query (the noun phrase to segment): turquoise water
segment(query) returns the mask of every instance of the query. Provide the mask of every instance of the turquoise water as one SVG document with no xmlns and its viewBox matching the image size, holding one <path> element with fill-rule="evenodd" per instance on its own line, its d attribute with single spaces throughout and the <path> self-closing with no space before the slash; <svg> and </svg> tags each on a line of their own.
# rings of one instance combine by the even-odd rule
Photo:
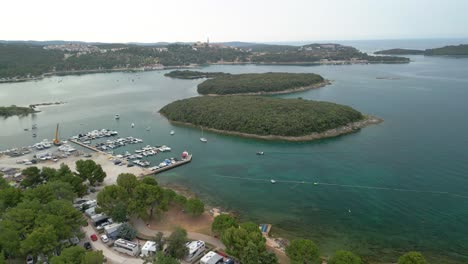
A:
<svg viewBox="0 0 468 264">
<path fill-rule="evenodd" d="M 468 146 L 468 58 L 455 58 L 413 56 L 410 64 L 396 65 L 298 66 L 212 66 L 202 69 L 208 71 L 221 71 L 234 73 L 278 71 L 319 73 L 334 83 L 320 89 L 284 96 L 336 102 L 349 105 L 363 112 L 381 117 L 385 122 L 346 136 L 306 143 L 269 142 L 221 135 L 205 132 L 208 144 L 199 142 L 200 133 L 198 129 L 173 126 L 157 113 L 158 109 L 172 101 L 197 95 L 196 86 L 200 80 L 176 80 L 163 77 L 164 71 L 156 72 L 96 74 L 79 76 L 55 77 L 33 82 L 0 85 L 0 105 L 21 105 L 62 100 L 68 102 L 64 105 L 43 108 L 43 112 L 31 117 L 0 119 L 0 149 L 31 144 L 45 138 L 52 139 L 56 122 L 60 123 L 62 135 L 67 136 L 99 128 L 117 129 L 121 135 L 142 137 L 147 145 L 166 144 L 173 148 L 173 154 L 165 154 L 152 158 L 154 162 L 186 150 L 194 154 L 193 163 L 157 176 L 159 181 L 186 186 L 209 203 L 240 212 L 243 217 L 259 222 L 270 223 L 284 234 L 310 238 L 317 242 L 325 255 L 341 248 L 353 250 L 371 259 L 394 261 L 401 252 L 415 249 L 444 259 L 433 263 L 466 263 L 468 259 L 468 155 L 466 151 Z M 37 139 L 31 138 L 31 131 L 22 131 L 34 123 L 38 124 Z M 265 156 L 254 155 L 258 150 L 265 151 Z M 117 122 L 113 117 L 117 112 L 122 118 Z M 394 81 L 375 77 L 397 77 Z M 171 129 L 177 131 L 175 136 L 168 135 Z M 274 185 L 269 183 L 270 178 L 279 181 Z M 297 181 L 300 183 L 286 183 L 280 181 Z M 136 123 L 136 128 L 129 127 L 132 122 Z M 140 147 L 132 144 L 129 150 Z"/>
</svg>

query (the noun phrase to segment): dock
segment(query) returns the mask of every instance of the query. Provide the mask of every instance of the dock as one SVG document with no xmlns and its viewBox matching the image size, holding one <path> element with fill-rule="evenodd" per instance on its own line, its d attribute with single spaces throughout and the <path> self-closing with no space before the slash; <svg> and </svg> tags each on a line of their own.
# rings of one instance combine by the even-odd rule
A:
<svg viewBox="0 0 468 264">
<path fill-rule="evenodd" d="M 69 142 L 71 142 L 75 144 L 85 148 L 91 150 L 95 152 L 99 152 L 101 153 L 108 154 L 92 146 L 85 144 L 73 139 L 69 139 Z"/>
<path fill-rule="evenodd" d="M 161 168 L 144 173 L 140 174 L 142 177 L 151 175 L 155 175 L 160 173 L 186 164 L 191 162 L 192 160 L 192 153 L 185 158 L 185 159 L 177 161 L 174 163 Z M 69 142 L 71 142 L 77 145 L 93 151 L 95 152 L 102 153 L 107 155 L 109 154 L 105 152 L 94 147 L 80 142 L 76 140 L 70 139 Z M 148 168 L 144 168 L 142 169 L 148 170 Z"/>
<path fill-rule="evenodd" d="M 162 168 L 157 169 L 146 174 L 142 175 L 143 176 L 153 175 L 169 170 L 186 164 L 191 162 L 192 158 L 192 154 L 188 155 L 186 159 L 181 160 L 177 161 L 173 164 L 171 164 Z"/>
</svg>

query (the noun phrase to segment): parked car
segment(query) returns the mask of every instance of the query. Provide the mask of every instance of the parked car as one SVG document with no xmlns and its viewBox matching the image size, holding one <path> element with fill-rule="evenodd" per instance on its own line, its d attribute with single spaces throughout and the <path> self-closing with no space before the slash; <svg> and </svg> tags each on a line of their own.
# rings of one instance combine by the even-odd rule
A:
<svg viewBox="0 0 468 264">
<path fill-rule="evenodd" d="M 109 240 L 110 239 L 106 236 L 108 235 L 101 235 L 101 240 L 103 243 L 107 243 Z"/>
<path fill-rule="evenodd" d="M 96 234 L 92 234 L 90 237 L 92 241 L 97 241 L 98 239 Z"/>
<path fill-rule="evenodd" d="M 105 222 L 95 228 L 99 231 L 103 230 L 105 226 L 109 225 L 110 224 L 107 220 L 107 222 Z"/>
<path fill-rule="evenodd" d="M 30 255 L 28 255 L 26 259 L 26 264 L 34 264 L 34 260 L 32 256 Z"/>
<path fill-rule="evenodd" d="M 91 250 L 92 248 L 91 243 L 89 242 L 85 242 L 84 244 L 84 248 L 87 250 Z"/>
</svg>

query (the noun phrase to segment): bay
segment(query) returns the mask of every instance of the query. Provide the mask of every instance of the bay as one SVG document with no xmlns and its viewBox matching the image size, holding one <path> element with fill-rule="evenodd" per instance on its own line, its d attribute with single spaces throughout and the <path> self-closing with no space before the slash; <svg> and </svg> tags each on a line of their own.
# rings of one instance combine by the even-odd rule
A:
<svg viewBox="0 0 468 264">
<path fill-rule="evenodd" d="M 287 237 L 306 237 L 314 240 L 325 255 L 340 249 L 348 249 L 374 260 L 395 261 L 398 255 L 407 250 L 422 250 L 438 263 L 465 263 L 468 259 L 468 157 L 466 150 L 468 146 L 468 62 L 468 58 L 411 56 L 411 64 L 381 65 L 306 66 L 282 66 L 228 65 L 203 67 L 203 71 L 220 71 L 234 73 L 265 72 L 311 72 L 320 74 L 334 83 L 324 88 L 282 96 L 334 102 L 349 105 L 360 111 L 383 118 L 383 123 L 363 129 L 356 133 L 331 139 L 303 143 L 273 142 L 234 137 L 205 132 L 208 143 L 200 142 L 201 131 L 195 128 L 173 126 L 156 112 L 163 106 L 175 100 L 196 96 L 196 86 L 202 80 L 179 80 L 163 77 L 164 71 L 129 73 L 115 73 L 54 77 L 34 82 L 0 84 L 0 105 L 25 105 L 44 102 L 65 101 L 65 105 L 40 108 L 43 112 L 27 117 L 13 117 L 0 120 L 0 150 L 18 146 L 30 145 L 44 138 L 53 139 L 56 123 L 60 124 L 61 135 L 65 137 L 99 128 L 116 129 L 121 136 L 132 136 L 144 138 L 144 144 L 172 146 L 174 152 L 152 157 L 153 163 L 186 150 L 194 154 L 193 163 L 156 176 L 163 183 L 186 186 L 208 203 L 239 212 L 243 219 L 273 224 L 274 232 Z M 37 138 L 32 138 L 31 132 L 25 130 L 37 123 Z M 133 150 L 139 146 L 132 146 L 118 151 Z M 258 151 L 265 151 L 265 156 L 254 155 Z M 116 113 L 122 117 L 117 121 L 113 118 Z M 278 180 L 277 184 L 269 184 L 270 179 Z M 176 134 L 170 137 L 169 130 L 175 130 Z"/>
</svg>

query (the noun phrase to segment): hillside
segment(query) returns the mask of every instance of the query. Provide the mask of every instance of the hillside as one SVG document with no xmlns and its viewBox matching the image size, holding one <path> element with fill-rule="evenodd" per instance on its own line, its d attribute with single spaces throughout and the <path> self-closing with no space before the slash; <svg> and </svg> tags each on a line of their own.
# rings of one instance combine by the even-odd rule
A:
<svg viewBox="0 0 468 264">
<path fill-rule="evenodd" d="M 311 73 L 274 73 L 270 72 L 268 73 L 240 74 L 230 74 L 218 75 L 214 78 L 206 80 L 198 85 L 198 93 L 206 95 L 209 94 L 221 95 L 244 94 L 265 94 L 286 93 L 307 90 L 305 89 L 317 88 L 328 84 L 322 76 Z"/>
<path fill-rule="evenodd" d="M 165 106 L 159 112 L 169 120 L 222 131 L 243 133 L 252 136 L 273 136 L 296 137 L 306 136 L 315 133 L 321 133 L 357 122 L 365 119 L 364 115 L 348 106 L 326 102 L 312 101 L 300 99 L 288 99 L 252 96 L 202 96 L 176 101 Z"/>
</svg>

